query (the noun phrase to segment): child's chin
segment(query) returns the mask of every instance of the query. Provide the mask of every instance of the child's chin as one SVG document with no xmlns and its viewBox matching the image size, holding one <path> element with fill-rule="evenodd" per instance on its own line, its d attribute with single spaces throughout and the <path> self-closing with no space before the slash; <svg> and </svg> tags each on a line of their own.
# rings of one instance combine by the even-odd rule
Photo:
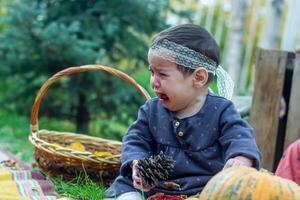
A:
<svg viewBox="0 0 300 200">
<path fill-rule="evenodd" d="M 175 108 L 171 107 L 170 102 L 165 102 L 163 103 L 162 101 L 163 106 L 169 110 L 173 112 L 177 111 L 176 110 Z"/>
</svg>

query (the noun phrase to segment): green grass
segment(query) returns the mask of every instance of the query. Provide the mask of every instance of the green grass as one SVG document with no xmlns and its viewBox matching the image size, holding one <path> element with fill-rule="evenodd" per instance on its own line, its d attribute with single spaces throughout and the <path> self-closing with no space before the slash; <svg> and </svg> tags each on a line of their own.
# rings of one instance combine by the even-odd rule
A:
<svg viewBox="0 0 300 200">
<path fill-rule="evenodd" d="M 29 142 L 28 137 L 30 133 L 30 121 L 29 117 L 24 116 L 20 116 L 6 111 L 0 110 L 0 146 L 4 149 L 12 153 L 17 157 L 22 160 L 30 163 L 34 162 L 33 157 L 33 145 Z M 57 121 L 45 118 L 42 118 L 39 123 L 39 127 L 44 128 L 44 127 L 49 130 L 58 130 L 58 127 L 63 130 L 74 131 L 75 127 L 73 124 L 67 121 Z"/>
<path fill-rule="evenodd" d="M 28 163 L 34 163 L 33 152 L 33 147 L 28 138 L 30 131 L 30 121 L 29 117 L 24 116 L 20 116 L 0 109 L 0 147 L 5 150 L 12 153 L 18 158 Z M 54 183 L 57 192 L 63 196 L 69 197 L 75 199 L 79 199 L 81 196 L 81 199 L 97 200 L 103 198 L 105 188 L 101 185 L 97 185 L 85 176 L 80 176 L 75 180 L 68 182 L 64 181 L 60 178 L 50 178 L 48 179 Z M 75 126 L 71 122 L 67 121 L 59 121 L 51 119 L 41 118 L 39 123 L 40 127 L 50 130 L 60 130 L 74 132 Z"/>
<path fill-rule="evenodd" d="M 2 111 L 0 111 L 0 145 L 3 149 L 8 151 L 12 153 L 17 157 L 22 160 L 28 162 L 33 162 L 33 159 L 32 154 L 33 148 L 29 141 L 28 142 L 28 137 L 30 130 L 29 122 L 29 118 L 12 114 L 8 112 Z"/>
<path fill-rule="evenodd" d="M 104 194 L 105 188 L 102 186 L 97 184 L 90 180 L 87 176 L 83 175 L 76 178 L 76 180 L 71 181 L 67 182 L 62 180 L 62 178 L 50 178 L 50 179 L 54 184 L 57 192 L 62 195 L 62 196 L 67 197 L 74 199 L 82 199 L 97 200 L 102 199 L 104 198 Z"/>
</svg>

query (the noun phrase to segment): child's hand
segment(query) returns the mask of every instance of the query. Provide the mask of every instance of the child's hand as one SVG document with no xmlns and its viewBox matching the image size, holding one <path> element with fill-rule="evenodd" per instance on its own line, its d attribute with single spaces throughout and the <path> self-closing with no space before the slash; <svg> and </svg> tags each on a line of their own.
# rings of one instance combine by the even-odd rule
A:
<svg viewBox="0 0 300 200">
<path fill-rule="evenodd" d="M 224 169 L 234 166 L 245 166 L 252 167 L 253 165 L 253 161 L 250 159 L 246 157 L 242 156 L 238 156 L 233 158 L 232 158 L 228 160 L 225 164 L 224 168 L 222 169 Z"/>
<path fill-rule="evenodd" d="M 147 184 L 143 183 L 142 179 L 138 176 L 137 172 L 137 168 L 138 162 L 139 161 L 135 160 L 132 163 L 132 173 L 133 185 L 135 188 L 140 190 L 146 192 L 150 191 L 151 189 L 155 187 L 156 186 L 151 186 Z"/>
</svg>

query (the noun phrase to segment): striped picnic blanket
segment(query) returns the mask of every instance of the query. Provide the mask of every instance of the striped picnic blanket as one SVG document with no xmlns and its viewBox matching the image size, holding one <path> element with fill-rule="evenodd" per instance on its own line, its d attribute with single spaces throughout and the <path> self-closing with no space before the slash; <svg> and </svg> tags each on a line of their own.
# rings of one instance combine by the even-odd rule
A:
<svg viewBox="0 0 300 200">
<path fill-rule="evenodd" d="M 55 191 L 54 185 L 50 181 L 46 180 L 45 176 L 38 171 L 33 170 L 29 165 L 17 159 L 12 155 L 0 149 L 0 200 L 55 200 L 60 198 L 58 194 Z"/>
</svg>

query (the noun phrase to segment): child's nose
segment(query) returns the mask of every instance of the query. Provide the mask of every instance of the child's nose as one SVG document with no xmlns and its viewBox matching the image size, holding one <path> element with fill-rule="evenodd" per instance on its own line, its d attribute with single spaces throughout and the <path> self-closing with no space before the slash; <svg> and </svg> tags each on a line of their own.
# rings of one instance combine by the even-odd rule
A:
<svg viewBox="0 0 300 200">
<path fill-rule="evenodd" d="M 153 75 L 151 78 L 151 85 L 153 89 L 158 88 L 160 84 L 158 79 L 157 76 Z"/>
</svg>

